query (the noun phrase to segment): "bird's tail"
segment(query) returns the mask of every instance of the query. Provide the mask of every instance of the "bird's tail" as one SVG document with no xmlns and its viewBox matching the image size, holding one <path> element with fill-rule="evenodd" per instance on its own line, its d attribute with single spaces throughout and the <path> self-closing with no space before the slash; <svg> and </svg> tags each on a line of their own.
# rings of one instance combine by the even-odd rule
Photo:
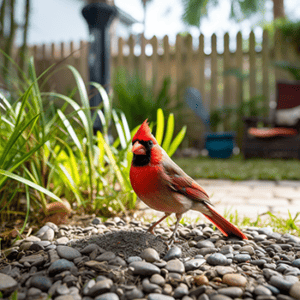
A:
<svg viewBox="0 0 300 300">
<path fill-rule="evenodd" d="M 225 236 L 234 235 L 243 239 L 247 240 L 248 238 L 235 226 L 228 221 L 218 213 L 209 205 L 206 206 L 210 212 L 210 216 L 206 214 L 204 214 L 212 223 L 216 225 L 216 226 Z"/>
</svg>

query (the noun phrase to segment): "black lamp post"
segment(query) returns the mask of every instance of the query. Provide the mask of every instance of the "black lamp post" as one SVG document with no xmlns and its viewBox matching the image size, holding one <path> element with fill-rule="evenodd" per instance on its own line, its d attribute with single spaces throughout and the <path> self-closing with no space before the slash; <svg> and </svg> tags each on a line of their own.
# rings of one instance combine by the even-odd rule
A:
<svg viewBox="0 0 300 300">
<path fill-rule="evenodd" d="M 90 71 L 90 80 L 101 84 L 106 89 L 107 93 L 109 89 L 110 71 L 110 43 L 109 28 L 113 19 L 117 14 L 117 10 L 115 6 L 111 6 L 105 3 L 93 3 L 87 5 L 82 9 L 82 13 L 88 24 L 90 35 L 90 49 L 88 58 L 88 62 Z M 97 107 L 102 101 L 101 95 L 98 93 L 90 99 L 90 103 L 91 107 Z M 100 118 L 97 116 L 93 127 L 95 132 L 102 129 Z"/>
</svg>

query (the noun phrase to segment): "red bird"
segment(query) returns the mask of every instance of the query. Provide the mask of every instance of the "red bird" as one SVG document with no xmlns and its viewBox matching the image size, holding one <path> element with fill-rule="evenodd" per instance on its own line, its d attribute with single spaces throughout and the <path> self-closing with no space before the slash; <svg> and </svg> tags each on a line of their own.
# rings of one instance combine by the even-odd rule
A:
<svg viewBox="0 0 300 300">
<path fill-rule="evenodd" d="M 175 212 L 177 220 L 171 239 L 175 238 L 176 231 L 183 214 L 189 210 L 195 210 L 204 214 L 225 236 L 234 235 L 243 239 L 248 239 L 242 232 L 213 209 L 209 197 L 203 189 L 177 165 L 171 159 L 163 149 L 161 148 L 152 134 L 146 120 L 145 120 L 136 133 L 132 140 L 132 146 L 133 157 L 130 172 L 130 179 L 133 189 L 141 200 L 151 208 L 166 213 L 163 217 L 151 226 L 148 230 L 152 233 L 155 226 L 171 214 Z"/>
</svg>

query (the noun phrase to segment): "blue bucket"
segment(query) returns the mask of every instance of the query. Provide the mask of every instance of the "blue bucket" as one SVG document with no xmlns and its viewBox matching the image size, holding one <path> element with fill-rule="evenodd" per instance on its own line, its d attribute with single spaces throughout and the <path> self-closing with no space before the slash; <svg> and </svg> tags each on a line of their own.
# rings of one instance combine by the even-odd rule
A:
<svg viewBox="0 0 300 300">
<path fill-rule="evenodd" d="M 228 158 L 232 155 L 234 147 L 235 147 L 235 141 L 236 133 L 234 132 L 225 132 L 221 133 L 207 133 L 205 136 L 205 148 L 207 149 L 208 153 L 211 158 Z"/>
</svg>

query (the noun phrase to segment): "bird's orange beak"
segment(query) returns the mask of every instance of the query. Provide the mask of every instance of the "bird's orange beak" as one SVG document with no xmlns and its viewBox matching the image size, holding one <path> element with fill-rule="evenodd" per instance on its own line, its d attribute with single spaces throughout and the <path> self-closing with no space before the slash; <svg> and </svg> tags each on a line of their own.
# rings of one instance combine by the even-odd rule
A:
<svg viewBox="0 0 300 300">
<path fill-rule="evenodd" d="M 136 141 L 133 146 L 132 148 L 132 152 L 137 155 L 146 155 L 146 150 L 144 146 L 137 141 Z"/>
</svg>

